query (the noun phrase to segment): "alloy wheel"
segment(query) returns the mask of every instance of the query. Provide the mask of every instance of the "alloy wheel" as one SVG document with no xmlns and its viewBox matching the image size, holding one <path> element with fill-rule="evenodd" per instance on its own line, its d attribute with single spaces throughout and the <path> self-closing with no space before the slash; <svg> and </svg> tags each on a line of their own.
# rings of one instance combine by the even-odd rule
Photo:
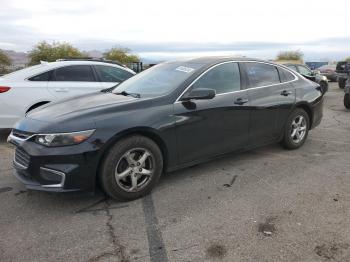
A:
<svg viewBox="0 0 350 262">
<path fill-rule="evenodd" d="M 139 191 L 145 187 L 149 183 L 154 172 L 155 164 L 154 157 L 150 151 L 144 148 L 135 148 L 128 151 L 121 157 L 116 166 L 115 171 L 115 179 L 117 183 L 124 191 L 131 192 L 135 192 Z"/>
<path fill-rule="evenodd" d="M 307 125 L 306 120 L 303 115 L 298 115 L 293 119 L 292 124 L 291 133 L 291 137 L 294 143 L 298 144 L 299 143 L 304 139 L 306 132 Z"/>
</svg>

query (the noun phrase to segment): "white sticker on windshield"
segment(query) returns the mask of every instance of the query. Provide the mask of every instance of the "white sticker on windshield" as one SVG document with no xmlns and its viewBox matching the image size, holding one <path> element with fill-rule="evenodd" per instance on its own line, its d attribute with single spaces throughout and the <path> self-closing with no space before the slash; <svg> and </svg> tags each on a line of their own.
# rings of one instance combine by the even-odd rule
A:
<svg viewBox="0 0 350 262">
<path fill-rule="evenodd" d="M 183 72 L 188 73 L 192 72 L 194 69 L 189 67 L 181 66 L 180 66 L 175 69 L 175 70 Z"/>
</svg>

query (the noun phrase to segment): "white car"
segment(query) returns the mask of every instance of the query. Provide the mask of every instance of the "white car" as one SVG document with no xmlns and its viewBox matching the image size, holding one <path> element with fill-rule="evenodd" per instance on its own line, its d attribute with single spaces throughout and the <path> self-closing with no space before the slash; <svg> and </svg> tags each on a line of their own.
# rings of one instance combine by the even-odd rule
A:
<svg viewBox="0 0 350 262">
<path fill-rule="evenodd" d="M 55 101 L 69 97 L 76 96 L 98 91 L 107 88 L 111 87 L 135 75 L 134 71 L 122 65 L 101 60 L 59 60 L 56 62 L 42 62 L 41 64 L 26 68 L 0 77 L 0 128 L 10 128 L 29 111 L 50 102 Z"/>
</svg>

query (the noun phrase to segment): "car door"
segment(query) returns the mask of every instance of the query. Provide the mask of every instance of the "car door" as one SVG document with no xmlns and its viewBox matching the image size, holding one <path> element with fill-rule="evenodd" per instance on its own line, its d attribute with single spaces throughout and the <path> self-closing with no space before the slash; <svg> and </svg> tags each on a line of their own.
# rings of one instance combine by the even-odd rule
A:
<svg viewBox="0 0 350 262">
<path fill-rule="evenodd" d="M 98 65 L 94 65 L 94 68 L 98 76 L 99 81 L 100 81 L 103 88 L 108 88 L 116 85 L 120 83 L 133 76 L 133 75 L 135 75 L 128 71 L 118 67 L 114 66 Z"/>
<path fill-rule="evenodd" d="M 69 97 L 81 95 L 98 91 L 102 89 L 101 83 L 97 81 L 94 71 L 90 65 L 71 65 L 58 68 L 54 70 L 49 82 L 48 87 L 50 91 L 56 98 L 61 99 Z"/>
<path fill-rule="evenodd" d="M 251 110 L 250 142 L 251 146 L 256 146 L 266 144 L 276 140 L 280 135 L 280 123 L 279 112 L 285 104 L 289 104 L 290 100 L 295 100 L 295 90 L 292 86 L 282 83 L 276 66 L 267 63 L 257 62 L 244 62 L 244 66 L 248 81 L 248 94 Z"/>
<path fill-rule="evenodd" d="M 249 121 L 249 115 L 247 91 L 241 89 L 241 77 L 238 63 L 229 62 L 214 66 L 199 77 L 187 90 L 184 95 L 194 89 L 199 88 L 208 88 L 216 90 L 216 95 L 213 99 L 182 101 L 180 100 L 174 104 L 174 110 L 176 117 L 176 130 L 178 153 L 178 157 L 180 164 L 186 163 L 224 153 L 247 146 L 248 141 Z"/>
</svg>

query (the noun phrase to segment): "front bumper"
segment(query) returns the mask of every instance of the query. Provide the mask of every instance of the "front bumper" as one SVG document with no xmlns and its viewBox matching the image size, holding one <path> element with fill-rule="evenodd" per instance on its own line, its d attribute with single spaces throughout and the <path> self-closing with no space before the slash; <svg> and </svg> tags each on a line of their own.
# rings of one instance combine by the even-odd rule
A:
<svg viewBox="0 0 350 262">
<path fill-rule="evenodd" d="M 95 188 L 95 184 L 99 155 L 99 151 L 92 143 L 86 142 L 78 145 L 63 147 L 51 148 L 39 145 L 29 139 L 20 139 L 10 134 L 8 141 L 16 146 L 15 154 L 13 162 L 14 169 L 14 174 L 27 188 L 36 190 L 56 192 L 87 191 L 92 192 Z"/>
</svg>

